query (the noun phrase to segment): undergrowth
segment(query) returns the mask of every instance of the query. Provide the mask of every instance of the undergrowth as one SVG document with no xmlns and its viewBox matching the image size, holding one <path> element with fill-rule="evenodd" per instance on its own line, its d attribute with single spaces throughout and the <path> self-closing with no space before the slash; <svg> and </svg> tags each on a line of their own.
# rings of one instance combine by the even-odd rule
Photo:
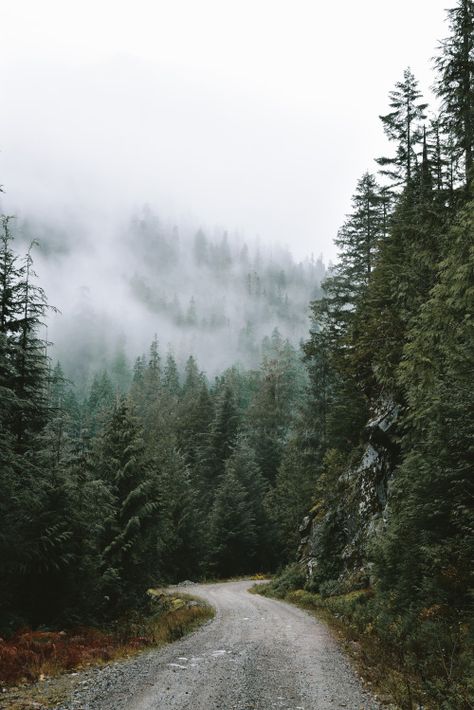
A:
<svg viewBox="0 0 474 710">
<path fill-rule="evenodd" d="M 147 647 L 162 645 L 178 639 L 204 621 L 212 617 L 214 612 L 210 606 L 185 594 L 168 595 L 151 589 L 149 595 L 149 614 L 132 612 L 104 628 L 77 628 L 65 631 L 39 630 L 34 631 L 27 629 L 20 630 L 8 640 L 0 639 L 0 685 L 14 685 L 36 681 L 62 672 L 97 664 L 128 656 Z"/>
<path fill-rule="evenodd" d="M 472 627 L 465 623 L 453 623 L 453 613 L 443 615 L 444 610 L 431 608 L 407 615 L 395 614 L 388 607 L 387 600 L 381 600 L 372 589 L 358 590 L 343 594 L 328 596 L 304 589 L 305 580 L 298 565 L 292 565 L 271 583 L 256 585 L 252 591 L 263 595 L 282 599 L 314 613 L 328 623 L 336 633 L 353 659 L 361 674 L 385 701 L 393 703 L 404 710 L 472 710 L 474 706 L 474 659 Z"/>
</svg>

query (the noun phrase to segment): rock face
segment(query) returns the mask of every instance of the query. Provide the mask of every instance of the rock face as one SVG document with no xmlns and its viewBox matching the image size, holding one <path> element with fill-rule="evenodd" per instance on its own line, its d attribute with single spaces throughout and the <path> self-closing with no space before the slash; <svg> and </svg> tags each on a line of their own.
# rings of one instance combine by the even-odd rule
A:
<svg viewBox="0 0 474 710">
<path fill-rule="evenodd" d="M 304 519 L 300 528 L 301 538 L 299 552 L 300 561 L 305 564 L 309 579 L 317 579 L 322 565 L 322 558 L 328 555 L 328 545 L 339 560 L 339 569 L 333 583 L 341 591 L 368 584 L 370 577 L 369 547 L 373 539 L 383 532 L 390 495 L 390 484 L 399 454 L 397 439 L 397 425 L 401 408 L 392 401 L 386 401 L 380 404 L 366 428 L 366 446 L 358 464 L 347 469 L 340 477 L 338 482 L 341 495 L 333 509 L 322 510 L 317 504 Z"/>
</svg>

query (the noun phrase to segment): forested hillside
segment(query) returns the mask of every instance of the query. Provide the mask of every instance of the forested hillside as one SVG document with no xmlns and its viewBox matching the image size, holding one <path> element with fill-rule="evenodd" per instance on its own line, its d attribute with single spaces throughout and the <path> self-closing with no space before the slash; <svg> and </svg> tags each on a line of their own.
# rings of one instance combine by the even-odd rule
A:
<svg viewBox="0 0 474 710">
<path fill-rule="evenodd" d="M 244 241 L 242 237 L 217 229 L 204 231 L 186 222 L 178 227 L 159 218 L 147 205 L 121 223 L 109 222 L 100 215 L 87 220 L 68 215 L 46 221 L 34 215 L 17 218 L 15 228 L 16 249 L 27 249 L 33 238 L 39 242 L 35 250 L 35 263 L 49 299 L 61 312 L 48 318 L 48 337 L 54 342 L 53 359 L 60 360 L 67 375 L 83 393 L 98 369 L 121 370 L 127 360 L 129 375 L 119 372 L 114 382 L 124 391 L 129 386 L 133 359 L 148 346 L 153 334 L 157 333 L 164 351 L 171 350 L 182 368 L 191 352 L 202 364 L 211 378 L 230 366 L 257 367 L 262 355 L 261 342 L 276 328 L 296 346 L 306 334 L 310 301 L 319 295 L 325 268 L 320 257 L 297 262 L 286 248 Z"/>
<path fill-rule="evenodd" d="M 277 570 L 293 562 L 273 585 L 278 594 L 303 585 L 312 604 L 328 604 L 359 636 L 374 643 L 401 707 L 473 708 L 474 491 L 472 462 L 474 457 L 474 1 L 458 0 L 448 14 L 448 37 L 437 47 L 433 107 L 428 105 L 411 70 L 407 68 L 389 95 L 390 110 L 379 118 L 388 141 L 387 154 L 376 159 L 379 169 L 362 175 L 355 188 L 351 210 L 336 237 L 340 257 L 318 289 L 325 270 L 320 260 L 297 265 L 286 253 L 260 253 L 222 234 L 212 239 L 202 231 L 179 238 L 147 210 L 123 228 L 118 252 L 123 263 L 115 284 L 131 306 L 112 309 L 112 298 L 56 317 L 33 270 L 34 245 L 24 253 L 24 238 L 34 236 L 34 225 L 23 224 L 18 237 L 14 218 L 2 216 L 0 260 L 0 633 L 7 634 L 22 626 L 91 624 L 118 618 L 125 610 L 142 606 L 149 585 Z M 77 254 L 71 245 L 66 257 L 46 237 L 38 260 L 42 268 Z M 44 336 L 44 324 L 53 320 L 59 348 L 53 351 Z M 299 348 L 311 299 L 311 326 Z M 136 334 L 148 340 L 144 354 Z"/>
<path fill-rule="evenodd" d="M 338 611 L 361 634 L 378 638 L 380 657 L 386 651 L 403 681 L 398 699 L 403 707 L 469 708 L 474 701 L 472 644 L 474 547 L 473 426 L 474 402 L 474 204 L 473 200 L 474 98 L 474 5 L 471 0 L 459 0 L 449 14 L 449 33 L 438 49 L 434 89 L 439 104 L 430 110 L 409 68 L 390 93 L 390 111 L 380 117 L 391 149 L 377 160 L 380 175 L 364 174 L 356 186 L 352 210 L 337 235 L 340 257 L 323 285 L 325 295 L 312 303 L 312 329 L 304 348 L 310 379 L 310 395 L 303 433 L 312 432 L 310 444 L 316 478 L 313 506 L 303 523 L 300 554 L 308 573 L 307 589 L 326 598 L 341 595 Z M 307 439 L 298 442 L 296 452 L 307 451 Z M 297 457 L 291 475 L 299 476 Z"/>
<path fill-rule="evenodd" d="M 3 217 L 1 245 L 1 359 L 2 533 L 0 537 L 2 626 L 4 632 L 25 624 L 50 624 L 101 621 L 145 602 L 145 590 L 152 584 L 196 578 L 238 574 L 275 567 L 285 543 L 276 523 L 283 506 L 271 504 L 276 495 L 286 499 L 278 474 L 287 440 L 296 421 L 295 412 L 307 379 L 298 351 L 276 330 L 261 343 L 262 361 L 259 369 L 248 371 L 230 368 L 210 383 L 191 354 L 181 371 L 172 354 L 162 355 L 155 337 L 146 354 L 137 358 L 128 385 L 125 365 L 97 372 L 85 397 L 79 397 L 58 364 L 53 367 L 39 332 L 48 312 L 45 293 L 36 283 L 30 251 L 22 258 L 13 250 L 12 219 Z M 296 528 L 311 489 L 294 490 L 295 506 L 291 528 Z"/>
</svg>

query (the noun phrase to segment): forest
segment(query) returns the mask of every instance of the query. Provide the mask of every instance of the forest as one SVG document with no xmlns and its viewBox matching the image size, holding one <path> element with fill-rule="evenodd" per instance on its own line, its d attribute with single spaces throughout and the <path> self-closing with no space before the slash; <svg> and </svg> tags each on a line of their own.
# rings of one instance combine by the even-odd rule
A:
<svg viewBox="0 0 474 710">
<path fill-rule="evenodd" d="M 421 707 L 419 697 L 439 708 L 473 707 L 474 493 L 472 467 L 474 448 L 474 2 L 459 0 L 448 13 L 447 37 L 438 46 L 434 79 L 435 106 L 430 108 L 408 67 L 389 95 L 390 112 L 380 117 L 388 145 L 386 155 L 377 158 L 378 174 L 363 173 L 355 188 L 351 210 L 335 238 L 340 256 L 312 297 L 310 327 L 302 346 L 277 327 L 250 345 L 259 364 L 243 365 L 239 358 L 210 380 L 208 364 L 189 352 L 183 364 L 161 347 L 160 334 L 148 333 L 149 347 L 134 363 L 105 361 L 94 371 L 85 366 L 79 385 L 61 363 L 52 361 L 42 327 L 52 310 L 33 270 L 34 245 L 23 254 L 15 249 L 15 219 L 3 215 L 0 258 L 0 521 L 0 632 L 7 635 L 20 626 L 99 624 L 143 603 L 145 590 L 152 585 L 280 571 L 273 586 L 287 591 L 302 587 L 320 599 L 351 598 L 344 612 L 362 635 L 372 635 L 397 658 L 399 673 L 409 679 L 402 707 Z M 136 228 L 155 251 L 140 275 L 129 275 L 135 297 L 204 338 L 221 324 L 167 299 L 157 264 L 165 264 L 152 228 L 143 223 Z M 250 302 L 256 294 L 277 310 L 296 306 L 283 295 L 291 280 L 279 270 L 266 286 L 245 266 L 241 286 Z M 192 258 L 224 280 L 230 266 L 225 238 L 216 247 L 198 232 Z M 324 270 L 321 264 L 305 290 L 317 289 Z M 297 289 L 298 270 L 291 277 Z"/>
<path fill-rule="evenodd" d="M 321 256 L 315 259 L 313 255 L 297 262 L 287 248 L 244 239 L 236 232 L 198 227 L 190 220 L 175 224 L 159 217 L 148 205 L 139 209 L 126 211 L 121 224 L 110 224 L 98 216 L 92 228 L 88 220 L 67 217 L 41 218 L 35 214 L 17 216 L 15 222 L 15 243 L 17 251 L 26 250 L 34 239 L 38 242 L 34 250 L 35 264 L 48 297 L 54 305 L 61 304 L 61 313 L 48 315 L 48 337 L 55 344 L 50 356 L 60 362 L 68 378 L 73 381 L 77 392 L 84 396 L 96 372 L 107 369 L 115 385 L 124 391 L 131 383 L 131 363 L 139 353 L 146 350 L 154 333 L 158 333 L 162 349 L 166 352 L 171 349 L 181 370 L 191 352 L 203 366 L 210 379 L 232 365 L 246 369 L 258 367 L 262 354 L 261 343 L 275 328 L 296 347 L 306 336 L 310 301 L 321 295 L 320 286 L 326 272 Z M 56 278 L 60 269 L 70 274 L 67 280 Z"/>
<path fill-rule="evenodd" d="M 79 398 L 59 363 L 53 366 L 48 355 L 48 344 L 38 335 L 48 310 L 45 293 L 35 280 L 31 252 L 20 258 L 12 247 L 12 219 L 4 216 L 1 258 L 2 282 L 2 476 L 5 487 L 2 502 L 2 583 L 3 624 L 12 629 L 20 623 L 67 623 L 75 619 L 90 623 L 113 617 L 144 601 L 144 591 L 154 583 L 176 582 L 188 578 L 231 576 L 274 567 L 286 542 L 277 530 L 275 498 L 286 499 L 284 476 L 278 484 L 278 471 L 307 377 L 297 349 L 275 329 L 261 344 L 262 360 L 260 369 L 245 371 L 233 366 L 210 383 L 191 354 L 181 372 L 171 351 L 163 358 L 155 336 L 146 354 L 138 357 L 129 372 L 125 358 L 114 358 L 108 370 L 97 371 L 84 398 Z M 312 490 L 307 484 L 294 490 L 291 528 L 296 529 Z"/>
</svg>

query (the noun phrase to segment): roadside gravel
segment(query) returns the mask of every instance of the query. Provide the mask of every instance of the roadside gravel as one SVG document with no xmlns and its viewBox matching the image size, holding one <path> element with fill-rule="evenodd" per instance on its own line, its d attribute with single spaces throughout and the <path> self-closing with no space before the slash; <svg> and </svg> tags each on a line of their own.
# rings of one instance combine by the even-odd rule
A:
<svg viewBox="0 0 474 710">
<path fill-rule="evenodd" d="M 247 593 L 252 582 L 241 581 L 208 585 L 193 585 L 192 593 L 207 600 L 216 610 L 216 617 L 192 634 L 171 645 L 144 653 L 131 659 L 82 673 L 69 702 L 56 706 L 56 710 L 323 710 L 342 708 L 353 710 L 379 710 L 380 705 L 363 686 L 327 628 L 307 613 L 282 602 Z"/>
</svg>

